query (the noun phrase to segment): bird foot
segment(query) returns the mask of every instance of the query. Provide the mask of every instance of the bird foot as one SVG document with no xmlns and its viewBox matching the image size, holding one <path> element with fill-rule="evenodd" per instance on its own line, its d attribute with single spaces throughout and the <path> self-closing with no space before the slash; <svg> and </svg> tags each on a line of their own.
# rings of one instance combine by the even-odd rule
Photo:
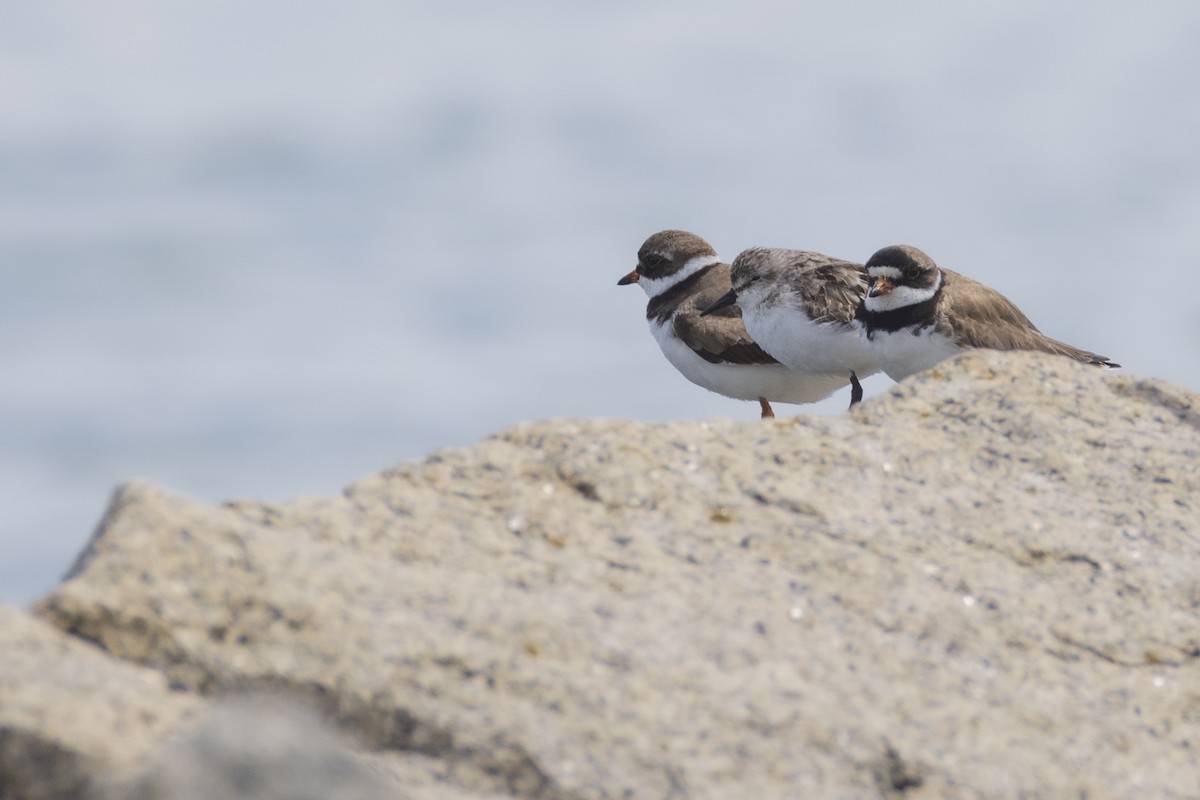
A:
<svg viewBox="0 0 1200 800">
<path fill-rule="evenodd" d="M 852 370 L 850 374 L 851 392 L 851 399 L 849 408 L 853 408 L 857 404 L 861 402 L 863 398 L 863 390 L 856 373 Z"/>
</svg>

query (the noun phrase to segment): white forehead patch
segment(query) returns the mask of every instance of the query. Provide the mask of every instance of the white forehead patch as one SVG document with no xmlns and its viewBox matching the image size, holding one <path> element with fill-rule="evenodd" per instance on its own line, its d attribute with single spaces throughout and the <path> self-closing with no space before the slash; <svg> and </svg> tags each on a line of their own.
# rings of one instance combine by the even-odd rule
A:
<svg viewBox="0 0 1200 800">
<path fill-rule="evenodd" d="M 901 277 L 902 273 L 899 268 L 890 266 L 879 265 L 877 266 L 871 266 L 867 268 L 868 274 L 873 277 L 884 277 L 890 280 L 897 280 Z"/>
</svg>

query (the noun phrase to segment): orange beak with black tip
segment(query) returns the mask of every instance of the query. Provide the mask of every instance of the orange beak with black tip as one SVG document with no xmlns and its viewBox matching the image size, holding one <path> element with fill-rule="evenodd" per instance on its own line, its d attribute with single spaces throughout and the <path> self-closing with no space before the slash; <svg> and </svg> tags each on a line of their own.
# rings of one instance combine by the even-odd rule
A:
<svg viewBox="0 0 1200 800">
<path fill-rule="evenodd" d="M 893 290 L 894 286 L 892 282 L 886 277 L 871 278 L 867 294 L 870 297 L 877 297 L 889 294 Z"/>
<path fill-rule="evenodd" d="M 619 285 L 626 285 L 639 282 L 640 275 L 636 268 L 619 279 L 617 283 Z"/>
</svg>

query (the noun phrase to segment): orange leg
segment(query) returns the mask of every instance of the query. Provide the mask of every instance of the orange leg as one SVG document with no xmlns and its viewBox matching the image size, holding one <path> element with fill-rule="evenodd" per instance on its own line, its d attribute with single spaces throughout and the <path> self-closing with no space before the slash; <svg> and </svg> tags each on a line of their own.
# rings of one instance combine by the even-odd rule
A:
<svg viewBox="0 0 1200 800">
<path fill-rule="evenodd" d="M 768 401 L 764 398 L 759 397 L 759 401 L 761 408 L 761 418 L 766 419 L 775 417 L 773 410 Z"/>
</svg>

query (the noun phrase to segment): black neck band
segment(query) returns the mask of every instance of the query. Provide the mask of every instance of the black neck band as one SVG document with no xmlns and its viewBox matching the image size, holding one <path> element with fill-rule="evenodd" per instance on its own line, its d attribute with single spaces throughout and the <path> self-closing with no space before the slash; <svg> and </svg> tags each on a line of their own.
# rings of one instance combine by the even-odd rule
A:
<svg viewBox="0 0 1200 800">
<path fill-rule="evenodd" d="M 700 269 L 677 284 L 649 300 L 646 315 L 648 319 L 657 317 L 661 321 L 668 317 L 682 296 L 686 295 L 697 282 L 717 264 L 711 264 Z"/>
<path fill-rule="evenodd" d="M 941 286 L 929 299 L 910 305 L 884 311 L 868 311 L 865 300 L 856 311 L 855 318 L 864 324 L 868 337 L 878 330 L 890 333 L 913 325 L 923 327 L 933 323 L 936 304 L 941 292 Z"/>
</svg>

